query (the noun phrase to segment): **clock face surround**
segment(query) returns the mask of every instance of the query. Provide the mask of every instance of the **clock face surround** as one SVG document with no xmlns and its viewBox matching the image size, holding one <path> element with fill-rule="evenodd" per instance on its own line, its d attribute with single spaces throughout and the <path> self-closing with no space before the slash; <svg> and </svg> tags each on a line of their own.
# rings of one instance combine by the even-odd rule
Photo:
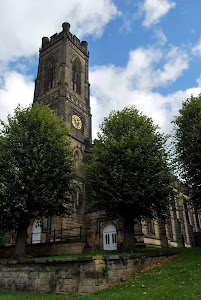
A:
<svg viewBox="0 0 201 300">
<path fill-rule="evenodd" d="M 82 127 L 82 122 L 80 118 L 80 117 L 75 114 L 73 114 L 72 117 L 72 124 L 75 128 L 80 130 Z"/>
</svg>

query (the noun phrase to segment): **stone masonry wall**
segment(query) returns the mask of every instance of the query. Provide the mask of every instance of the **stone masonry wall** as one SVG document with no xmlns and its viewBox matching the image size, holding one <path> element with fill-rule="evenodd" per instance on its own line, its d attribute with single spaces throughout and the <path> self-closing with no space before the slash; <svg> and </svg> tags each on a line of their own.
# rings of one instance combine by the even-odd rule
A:
<svg viewBox="0 0 201 300">
<path fill-rule="evenodd" d="M 76 254 L 80 254 L 84 251 L 85 241 L 80 240 L 80 241 L 69 240 L 68 242 L 45 243 L 41 243 L 37 244 L 27 245 L 27 248 L 26 253 L 32 257 L 37 257 L 52 256 L 61 255 Z M 0 259 L 3 258 L 7 258 L 11 257 L 13 252 L 14 248 L 13 246 L 7 246 L 5 247 L 0 247 Z"/>
<path fill-rule="evenodd" d="M 127 256 L 121 256 L 117 255 L 105 257 L 85 257 L 73 259 L 60 260 L 46 259 L 41 260 L 37 259 L 33 260 L 20 260 L 0 261 L 0 290 L 18 290 L 34 292 L 45 292 L 49 291 L 53 293 L 66 294 L 82 294 L 82 295 L 106 288 L 120 281 L 126 279 L 147 266 L 162 260 L 171 254 L 159 253 L 152 253 L 150 254 L 138 254 Z"/>
</svg>

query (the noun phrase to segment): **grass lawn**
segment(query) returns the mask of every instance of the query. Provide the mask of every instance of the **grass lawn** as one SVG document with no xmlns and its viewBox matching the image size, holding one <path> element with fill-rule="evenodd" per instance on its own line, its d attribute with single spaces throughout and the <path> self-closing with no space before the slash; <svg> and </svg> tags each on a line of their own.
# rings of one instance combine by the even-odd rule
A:
<svg viewBox="0 0 201 300">
<path fill-rule="evenodd" d="M 201 248 L 191 248 L 189 249 L 184 249 L 180 250 L 180 254 L 162 264 L 156 265 L 151 269 L 147 269 L 126 281 L 119 284 L 111 288 L 94 293 L 87 296 L 81 296 L 75 297 L 71 296 L 43 294 L 17 293 L 7 292 L 0 292 L 0 299 L 21 300 L 33 300 L 37 299 L 40 300 L 44 299 L 67 300 L 136 300 L 146 299 L 153 300 L 169 299 L 174 300 L 197 299 L 201 299 Z"/>
</svg>

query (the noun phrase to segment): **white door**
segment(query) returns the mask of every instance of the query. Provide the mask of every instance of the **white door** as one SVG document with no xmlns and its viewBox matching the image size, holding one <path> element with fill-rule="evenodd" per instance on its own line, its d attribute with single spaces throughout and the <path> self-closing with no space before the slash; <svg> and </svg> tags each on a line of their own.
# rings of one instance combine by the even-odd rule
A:
<svg viewBox="0 0 201 300">
<path fill-rule="evenodd" d="M 41 241 L 41 220 L 38 220 L 38 219 L 34 221 L 32 231 L 32 244 L 40 243 Z"/>
<path fill-rule="evenodd" d="M 104 250 L 117 250 L 117 235 L 116 228 L 113 224 L 109 224 L 107 225 L 106 225 L 103 231 L 103 242 Z"/>
</svg>

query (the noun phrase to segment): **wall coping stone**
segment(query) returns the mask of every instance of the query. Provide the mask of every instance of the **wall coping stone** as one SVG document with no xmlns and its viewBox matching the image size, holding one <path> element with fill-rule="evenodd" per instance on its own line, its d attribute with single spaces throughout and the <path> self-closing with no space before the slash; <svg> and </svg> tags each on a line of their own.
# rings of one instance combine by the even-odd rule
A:
<svg viewBox="0 0 201 300">
<path fill-rule="evenodd" d="M 143 253 L 138 253 L 130 255 L 130 254 L 121 255 L 99 256 L 86 256 L 74 258 L 58 259 L 10 259 L 0 260 L 0 265 L 4 265 L 8 264 L 10 265 L 23 264 L 23 265 L 28 264 L 26 265 L 35 264 L 62 264 L 70 262 L 88 262 L 101 259 L 110 261 L 115 260 L 119 260 L 122 258 L 128 257 L 130 259 L 136 259 L 144 257 L 156 257 L 167 256 L 171 256 L 175 255 L 179 253 L 178 251 L 173 251 L 175 252 L 163 252 Z"/>
<path fill-rule="evenodd" d="M 27 244 L 26 247 L 28 247 L 28 248 L 33 246 L 34 244 L 34 247 L 41 247 L 41 245 L 45 246 L 52 245 L 50 246 L 55 245 L 62 244 L 71 243 L 82 242 L 86 242 L 85 239 L 79 238 L 71 238 L 70 240 L 70 238 L 66 241 L 62 241 L 48 242 L 33 244 Z M 1 245 L 0 248 L 1 249 L 11 249 L 9 248 L 13 249 L 14 247 L 13 245 L 5 246 Z"/>
</svg>

